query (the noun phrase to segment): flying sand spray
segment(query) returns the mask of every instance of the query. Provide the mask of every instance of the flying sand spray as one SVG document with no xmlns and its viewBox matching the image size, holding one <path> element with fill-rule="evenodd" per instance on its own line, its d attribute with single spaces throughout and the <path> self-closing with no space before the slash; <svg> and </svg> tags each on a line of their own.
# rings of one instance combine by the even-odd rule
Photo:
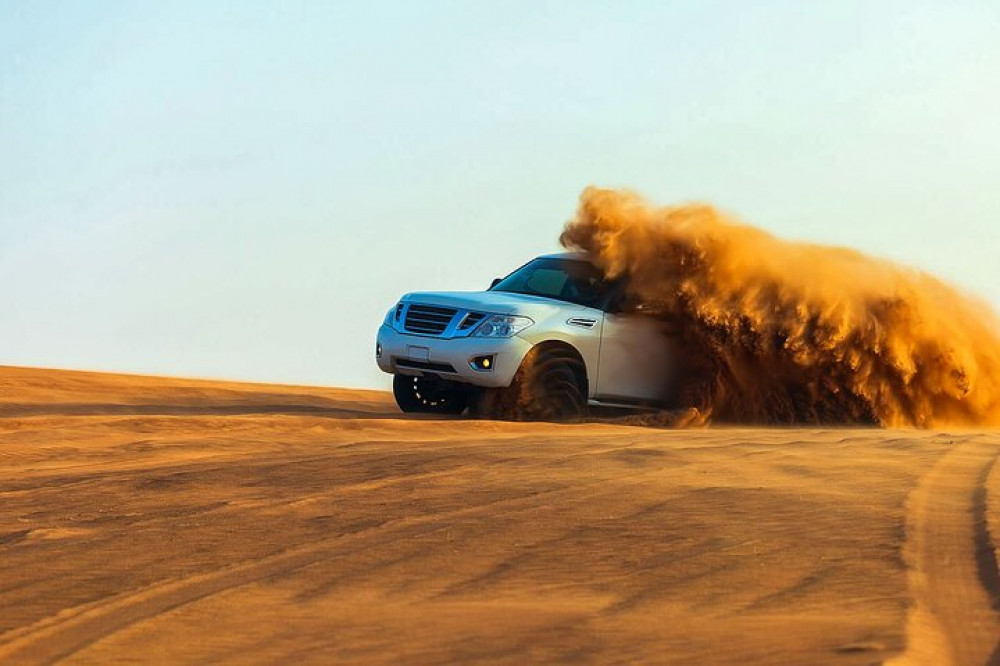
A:
<svg viewBox="0 0 1000 666">
<path fill-rule="evenodd" d="M 1000 424 L 1000 325 L 989 306 L 930 275 L 848 249 L 787 241 L 734 221 L 705 205 L 656 208 L 629 191 L 588 188 L 583 192 L 576 217 L 567 224 L 559 240 L 565 247 L 585 251 L 609 278 L 627 277 L 630 292 L 645 305 L 644 312 L 663 319 L 676 334 L 685 360 L 678 399 L 681 407 L 693 408 L 712 421 L 754 423 L 868 423 L 891 427 Z"/>
</svg>

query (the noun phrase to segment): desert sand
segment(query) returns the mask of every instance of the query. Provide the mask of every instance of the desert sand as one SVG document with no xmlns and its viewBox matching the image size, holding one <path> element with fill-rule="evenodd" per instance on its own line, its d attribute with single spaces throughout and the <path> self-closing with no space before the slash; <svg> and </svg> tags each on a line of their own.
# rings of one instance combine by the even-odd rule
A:
<svg viewBox="0 0 1000 666">
<path fill-rule="evenodd" d="M 1000 539 L 1000 436 L 996 432 L 853 429 L 658 429 L 598 423 L 566 425 L 404 418 L 380 392 L 112 375 L 0 367 L 0 661 L 4 664 L 504 663 L 827 664 L 983 664 L 1000 662 L 1000 582 L 995 549 Z"/>
</svg>

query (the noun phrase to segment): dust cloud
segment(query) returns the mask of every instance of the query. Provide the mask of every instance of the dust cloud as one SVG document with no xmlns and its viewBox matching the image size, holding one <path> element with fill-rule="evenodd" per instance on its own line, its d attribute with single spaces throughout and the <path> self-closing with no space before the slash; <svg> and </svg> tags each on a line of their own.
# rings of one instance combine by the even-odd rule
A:
<svg viewBox="0 0 1000 666">
<path fill-rule="evenodd" d="M 676 403 L 680 409 L 693 409 L 715 422 L 876 424 L 888 427 L 998 424 L 1000 413 L 1000 327 L 991 307 L 928 274 L 848 249 L 784 240 L 729 218 L 706 204 L 655 208 L 630 191 L 589 188 L 583 192 L 576 217 L 568 222 L 559 240 L 565 247 L 586 251 L 610 278 L 626 278 L 629 292 L 642 306 L 642 313 L 661 318 L 680 347 L 683 364 Z"/>
</svg>

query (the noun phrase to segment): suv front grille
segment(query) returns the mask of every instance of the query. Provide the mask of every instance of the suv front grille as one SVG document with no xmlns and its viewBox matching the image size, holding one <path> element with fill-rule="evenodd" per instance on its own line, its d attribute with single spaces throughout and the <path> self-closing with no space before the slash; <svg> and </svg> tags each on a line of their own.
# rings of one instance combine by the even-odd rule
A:
<svg viewBox="0 0 1000 666">
<path fill-rule="evenodd" d="M 455 308 L 450 308 L 426 305 L 412 304 L 406 310 L 404 321 L 404 330 L 414 333 L 429 335 L 440 335 L 445 331 L 457 312 Z"/>
</svg>

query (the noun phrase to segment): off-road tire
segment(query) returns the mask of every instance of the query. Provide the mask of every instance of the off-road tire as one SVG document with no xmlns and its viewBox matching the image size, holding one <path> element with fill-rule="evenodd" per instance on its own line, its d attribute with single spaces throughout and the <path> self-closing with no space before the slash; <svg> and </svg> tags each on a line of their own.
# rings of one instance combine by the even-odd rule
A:
<svg viewBox="0 0 1000 666">
<path fill-rule="evenodd" d="M 395 374 L 393 380 L 393 393 L 397 404 L 404 413 L 460 414 L 467 408 L 469 394 L 468 389 L 461 384 L 436 378 L 420 377 Z"/>
<path fill-rule="evenodd" d="M 470 414 L 480 418 L 523 421 L 578 421 L 586 415 L 587 405 L 586 370 L 582 360 L 572 349 L 561 346 L 552 346 L 532 349 L 525 357 L 510 386 L 503 388 L 481 389 L 470 403 Z"/>
</svg>

